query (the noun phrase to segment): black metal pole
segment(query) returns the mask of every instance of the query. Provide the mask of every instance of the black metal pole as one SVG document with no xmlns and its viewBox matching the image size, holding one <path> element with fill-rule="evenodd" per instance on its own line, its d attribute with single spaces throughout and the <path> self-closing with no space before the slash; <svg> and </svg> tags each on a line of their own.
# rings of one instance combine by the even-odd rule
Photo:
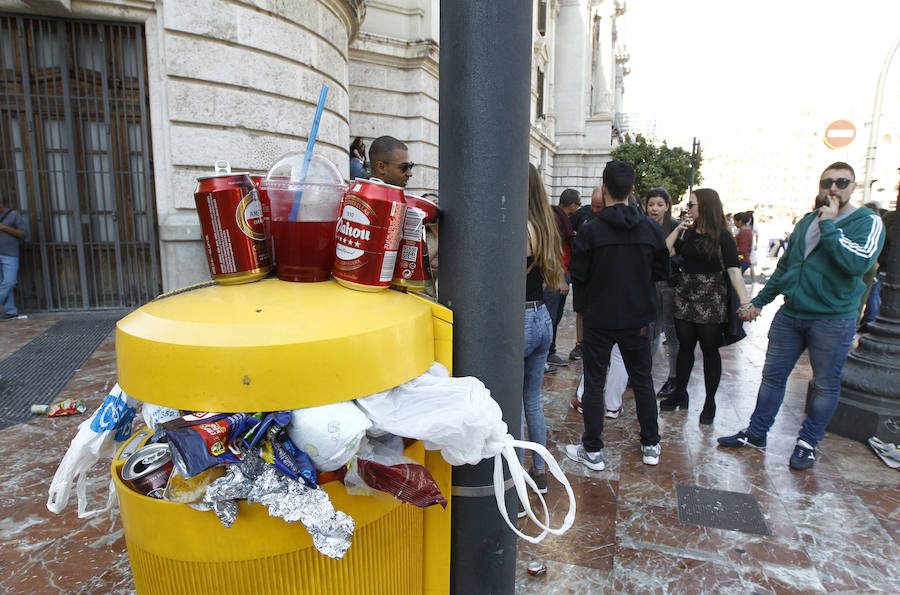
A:
<svg viewBox="0 0 900 595">
<path fill-rule="evenodd" d="M 836 434 L 863 442 L 874 436 L 888 443 L 900 443 L 900 343 L 900 249 L 897 245 L 900 237 L 900 193 L 893 217 L 888 219 L 888 233 L 891 240 L 885 272 L 887 277 L 881 289 L 882 302 L 879 314 L 875 321 L 867 325 L 869 330 L 859 337 L 858 346 L 850 352 L 842 371 L 840 401 L 827 429 Z"/>
<path fill-rule="evenodd" d="M 440 193 L 443 212 L 440 231 L 441 243 L 440 301 L 454 310 L 454 373 L 458 376 L 475 376 L 483 381 L 499 404 L 511 434 L 520 434 L 523 372 L 525 261 L 529 135 L 530 76 L 532 47 L 532 3 L 519 0 L 454 0 L 441 3 L 440 28 Z M 453 469 L 453 503 L 451 561 L 451 592 L 468 595 L 472 593 L 515 593 L 516 538 L 498 514 L 492 486 L 493 460 L 473 466 L 460 466 Z M 507 500 L 514 514 L 513 491 L 507 490 Z"/>
</svg>

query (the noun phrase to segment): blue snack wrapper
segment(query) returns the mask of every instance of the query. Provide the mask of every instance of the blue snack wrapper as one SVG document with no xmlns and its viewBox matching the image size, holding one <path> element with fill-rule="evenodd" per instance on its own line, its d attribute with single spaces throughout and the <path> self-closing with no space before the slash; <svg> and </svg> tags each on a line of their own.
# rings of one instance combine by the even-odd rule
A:
<svg viewBox="0 0 900 595">
<path fill-rule="evenodd" d="M 191 477 L 213 466 L 239 462 L 242 458 L 241 452 L 233 443 L 235 438 L 260 422 L 260 420 L 245 413 L 226 414 L 222 413 L 197 412 L 162 424 L 169 442 L 174 463 L 180 474 L 187 478 Z"/>
<path fill-rule="evenodd" d="M 311 458 L 302 449 L 298 448 L 280 428 L 270 427 L 260 450 L 261 458 L 283 474 L 293 479 L 302 479 L 308 487 L 313 488 L 317 487 L 317 472 Z"/>
<path fill-rule="evenodd" d="M 291 420 L 291 411 L 289 410 L 270 412 L 262 419 L 261 423 L 250 430 L 244 437 L 244 444 L 249 448 L 256 448 L 261 442 L 262 438 L 266 436 L 270 427 L 273 427 L 279 430 L 283 428 L 289 424 Z"/>
</svg>

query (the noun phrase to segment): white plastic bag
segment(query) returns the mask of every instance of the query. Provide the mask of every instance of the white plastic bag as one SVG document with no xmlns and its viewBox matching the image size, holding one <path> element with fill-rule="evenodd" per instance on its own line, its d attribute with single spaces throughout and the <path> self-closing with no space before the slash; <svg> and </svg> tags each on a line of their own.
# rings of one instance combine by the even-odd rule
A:
<svg viewBox="0 0 900 595">
<path fill-rule="evenodd" d="M 348 463 L 358 449 L 362 438 L 371 424 L 364 413 L 351 401 L 347 401 L 320 406 L 293 410 L 291 414 L 291 420 L 286 429 L 288 436 L 294 444 L 308 454 L 319 471 L 333 471 Z"/>
<path fill-rule="evenodd" d="M 89 518 L 106 512 L 111 509 L 116 500 L 113 481 L 110 479 L 108 500 L 104 508 L 90 511 L 87 510 L 87 481 L 86 474 L 101 457 L 111 459 L 119 445 L 130 437 L 133 419 L 139 402 L 128 395 L 116 384 L 104 401 L 91 417 L 80 424 L 77 434 L 72 440 L 69 448 L 60 463 L 50 485 L 47 507 L 52 513 L 59 514 L 67 505 L 72 487 L 75 486 L 78 499 L 78 518 Z"/>
<path fill-rule="evenodd" d="M 372 421 L 372 429 L 421 440 L 427 450 L 440 450 L 444 459 L 451 465 L 475 464 L 484 459 L 494 458 L 494 489 L 500 514 L 515 533 L 529 542 L 538 543 L 549 533 L 561 535 L 573 525 L 576 509 L 575 497 L 567 478 L 545 447 L 531 442 L 515 440 L 507 431 L 500 408 L 481 381 L 473 377 L 451 378 L 447 369 L 435 362 L 426 373 L 398 387 L 357 400 L 357 404 Z M 569 499 L 569 509 L 561 526 L 555 529 L 550 527 L 547 507 L 533 480 L 522 467 L 514 448 L 536 451 L 545 460 L 548 470 L 565 488 Z M 542 531 L 536 538 L 520 532 L 509 519 L 504 501 L 503 462 L 505 458 L 519 498 L 527 514 Z M 536 493 L 544 511 L 544 521 L 538 520 L 531 509 L 526 485 Z"/>
<path fill-rule="evenodd" d="M 183 415 L 179 409 L 157 405 L 145 402 L 142 406 L 141 413 L 144 422 L 151 432 L 156 432 L 158 426 L 166 422 L 180 418 Z"/>
</svg>

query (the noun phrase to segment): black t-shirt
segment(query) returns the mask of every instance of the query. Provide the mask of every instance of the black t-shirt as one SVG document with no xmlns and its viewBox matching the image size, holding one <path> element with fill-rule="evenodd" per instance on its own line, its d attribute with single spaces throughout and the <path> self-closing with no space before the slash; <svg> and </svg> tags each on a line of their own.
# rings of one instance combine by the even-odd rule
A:
<svg viewBox="0 0 900 595">
<path fill-rule="evenodd" d="M 711 258 L 700 250 L 696 243 L 700 236 L 692 229 L 687 230 L 682 239 L 675 242 L 675 252 L 684 258 L 684 263 L 682 270 L 687 273 L 713 273 L 721 271 L 723 261 L 726 268 L 739 268 L 738 252 L 734 238 L 726 228 L 722 228 L 720 235 L 721 261 L 719 253 Z"/>
<path fill-rule="evenodd" d="M 541 270 L 538 266 L 532 266 L 534 260 L 534 256 L 528 256 L 526 260 L 526 267 L 531 267 L 526 276 L 526 286 L 525 301 L 535 301 L 543 299 L 543 287 L 544 281 Z"/>
</svg>

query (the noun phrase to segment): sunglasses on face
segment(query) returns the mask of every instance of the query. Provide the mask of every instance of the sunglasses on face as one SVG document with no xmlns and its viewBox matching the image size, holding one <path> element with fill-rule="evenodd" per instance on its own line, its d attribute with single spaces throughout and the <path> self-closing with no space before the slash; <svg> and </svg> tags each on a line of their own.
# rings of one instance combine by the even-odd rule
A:
<svg viewBox="0 0 900 595">
<path fill-rule="evenodd" d="M 404 162 L 395 164 L 403 173 L 410 171 L 414 168 L 415 164 L 416 163 L 410 162 Z"/>
<path fill-rule="evenodd" d="M 850 184 L 853 180 L 846 178 L 825 178 L 820 180 L 820 184 L 821 188 L 826 189 L 830 189 L 832 184 L 836 184 L 839 189 L 846 189 Z"/>
</svg>

